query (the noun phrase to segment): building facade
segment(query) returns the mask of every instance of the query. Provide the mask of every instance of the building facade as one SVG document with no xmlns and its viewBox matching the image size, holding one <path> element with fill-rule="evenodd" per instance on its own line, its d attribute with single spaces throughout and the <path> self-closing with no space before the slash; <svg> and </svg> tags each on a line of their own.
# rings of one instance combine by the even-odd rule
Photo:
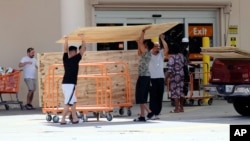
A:
<svg viewBox="0 0 250 141">
<path fill-rule="evenodd" d="M 14 0 L 2 0 L 0 3 L 0 27 L 2 32 L 0 34 L 0 48 L 2 49 L 0 57 L 0 66 L 8 66 L 16 68 L 22 56 L 26 54 L 27 47 L 34 47 L 37 53 L 48 52 L 58 52 L 62 51 L 62 45 L 54 43 L 55 41 L 79 27 L 90 26 L 124 26 L 173 22 L 178 22 L 179 24 L 171 30 L 165 33 L 167 42 L 169 43 L 170 48 L 176 46 L 182 37 L 189 37 L 190 43 L 190 52 L 194 54 L 199 54 L 202 45 L 201 40 L 203 36 L 210 37 L 210 46 L 235 46 L 240 48 L 247 49 L 250 42 L 248 38 L 250 19 L 248 5 L 250 5 L 250 0 L 171 0 L 83 0 L 45 0 L 41 1 L 27 0 L 18 1 Z M 101 50 L 129 50 L 137 48 L 134 42 L 119 42 L 117 43 L 106 43 L 90 44 L 87 49 L 92 51 Z M 26 87 L 22 80 L 19 94 L 22 100 L 25 101 L 26 93 Z M 38 101 L 38 95 L 35 100 Z"/>
</svg>

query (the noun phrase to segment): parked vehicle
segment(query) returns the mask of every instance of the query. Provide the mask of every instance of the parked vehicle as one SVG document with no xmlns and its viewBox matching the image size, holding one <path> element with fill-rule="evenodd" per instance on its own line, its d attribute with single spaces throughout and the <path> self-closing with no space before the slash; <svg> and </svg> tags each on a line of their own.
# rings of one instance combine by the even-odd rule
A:
<svg viewBox="0 0 250 141">
<path fill-rule="evenodd" d="M 229 103 L 233 103 L 235 109 L 240 115 L 245 116 L 250 116 L 250 59 L 232 59 L 224 58 L 222 59 L 215 59 L 211 68 L 211 74 L 209 82 L 209 85 L 205 85 L 204 87 L 206 91 L 207 91 L 212 95 L 214 95 L 223 96 Z"/>
</svg>

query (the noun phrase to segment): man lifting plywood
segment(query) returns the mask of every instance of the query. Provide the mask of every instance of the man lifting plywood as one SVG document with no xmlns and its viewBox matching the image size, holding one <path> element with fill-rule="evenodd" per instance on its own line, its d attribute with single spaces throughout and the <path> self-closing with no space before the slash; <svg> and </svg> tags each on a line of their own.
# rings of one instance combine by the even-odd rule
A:
<svg viewBox="0 0 250 141">
<path fill-rule="evenodd" d="M 149 27 L 145 35 L 145 39 L 149 39 L 154 37 L 158 37 L 160 34 L 169 30 L 179 23 L 165 23 L 163 24 L 145 25 L 135 26 L 113 27 L 88 27 L 80 28 L 76 30 L 68 35 L 67 34 L 69 43 L 81 43 L 81 38 L 77 36 L 82 33 L 85 35 L 85 39 L 86 43 L 106 42 L 129 41 L 137 40 L 141 32 L 145 27 Z M 129 67 L 130 77 L 132 78 L 131 82 L 132 98 L 134 94 L 134 86 L 135 80 L 132 79 L 137 77 L 138 74 L 137 69 L 138 63 L 136 51 L 120 51 L 115 53 L 115 51 L 104 51 L 106 52 L 99 51 L 97 52 L 91 51 L 86 52 L 85 59 L 80 61 L 81 63 L 92 62 L 97 62 L 110 61 L 111 57 L 113 61 L 118 61 L 116 62 L 122 61 L 126 63 Z M 41 82 L 47 74 L 46 69 L 49 65 L 54 64 L 63 63 L 59 60 L 61 60 L 61 53 L 46 53 L 39 55 L 40 61 L 39 60 L 40 66 L 41 73 L 39 73 Z M 64 39 L 58 41 L 58 43 L 64 43 Z M 113 80 L 115 84 L 121 80 Z M 40 83 L 40 88 L 42 88 L 43 83 Z M 119 92 L 121 92 L 123 88 L 119 88 Z M 58 70 L 58 75 L 62 75 L 61 74 Z M 121 98 L 120 94 L 119 96 L 114 97 Z M 92 99 L 84 99 L 89 101 Z"/>
</svg>

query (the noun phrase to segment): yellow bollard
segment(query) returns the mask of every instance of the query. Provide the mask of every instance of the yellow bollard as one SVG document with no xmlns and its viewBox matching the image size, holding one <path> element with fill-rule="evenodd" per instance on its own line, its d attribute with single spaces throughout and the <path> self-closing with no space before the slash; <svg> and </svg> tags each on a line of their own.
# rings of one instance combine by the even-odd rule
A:
<svg viewBox="0 0 250 141">
<path fill-rule="evenodd" d="M 203 74 L 204 72 L 203 77 L 203 85 L 204 85 L 208 84 L 210 71 L 210 56 L 206 55 L 202 55 L 203 57 L 202 56 L 203 60 Z M 205 48 L 209 48 L 210 46 L 210 41 L 209 37 L 203 37 L 202 40 L 202 47 Z M 207 92 L 203 91 L 203 96 L 206 97 L 210 96 L 209 95 Z M 208 103 L 209 98 L 204 98 L 203 101 L 203 102 Z"/>
</svg>

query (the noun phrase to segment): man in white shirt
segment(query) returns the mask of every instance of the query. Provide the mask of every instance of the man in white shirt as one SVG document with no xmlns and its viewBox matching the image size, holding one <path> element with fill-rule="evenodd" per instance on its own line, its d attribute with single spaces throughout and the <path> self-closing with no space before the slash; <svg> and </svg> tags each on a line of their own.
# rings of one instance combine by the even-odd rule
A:
<svg viewBox="0 0 250 141">
<path fill-rule="evenodd" d="M 27 56 L 24 56 L 21 60 L 18 67 L 23 68 L 23 72 L 24 80 L 28 88 L 27 100 L 27 104 L 25 106 L 26 109 L 29 110 L 34 109 L 34 107 L 32 105 L 33 96 L 36 89 L 36 76 L 37 64 L 37 60 L 33 57 L 35 56 L 35 52 L 34 48 L 28 48 L 27 51 Z"/>
<path fill-rule="evenodd" d="M 154 42 L 154 46 L 152 50 L 151 48 L 151 59 L 149 65 L 149 67 L 151 82 L 150 94 L 149 107 L 152 112 L 147 115 L 147 116 L 150 120 L 153 116 L 155 116 L 154 119 L 159 119 L 159 117 L 158 117 L 162 109 L 162 103 L 164 91 L 164 82 L 165 78 L 164 69 L 164 56 L 167 56 L 168 52 L 168 46 L 165 40 L 165 37 L 162 33 L 160 36 L 161 43 L 162 41 L 163 48 L 160 47 L 160 43 L 158 42 Z"/>
</svg>

